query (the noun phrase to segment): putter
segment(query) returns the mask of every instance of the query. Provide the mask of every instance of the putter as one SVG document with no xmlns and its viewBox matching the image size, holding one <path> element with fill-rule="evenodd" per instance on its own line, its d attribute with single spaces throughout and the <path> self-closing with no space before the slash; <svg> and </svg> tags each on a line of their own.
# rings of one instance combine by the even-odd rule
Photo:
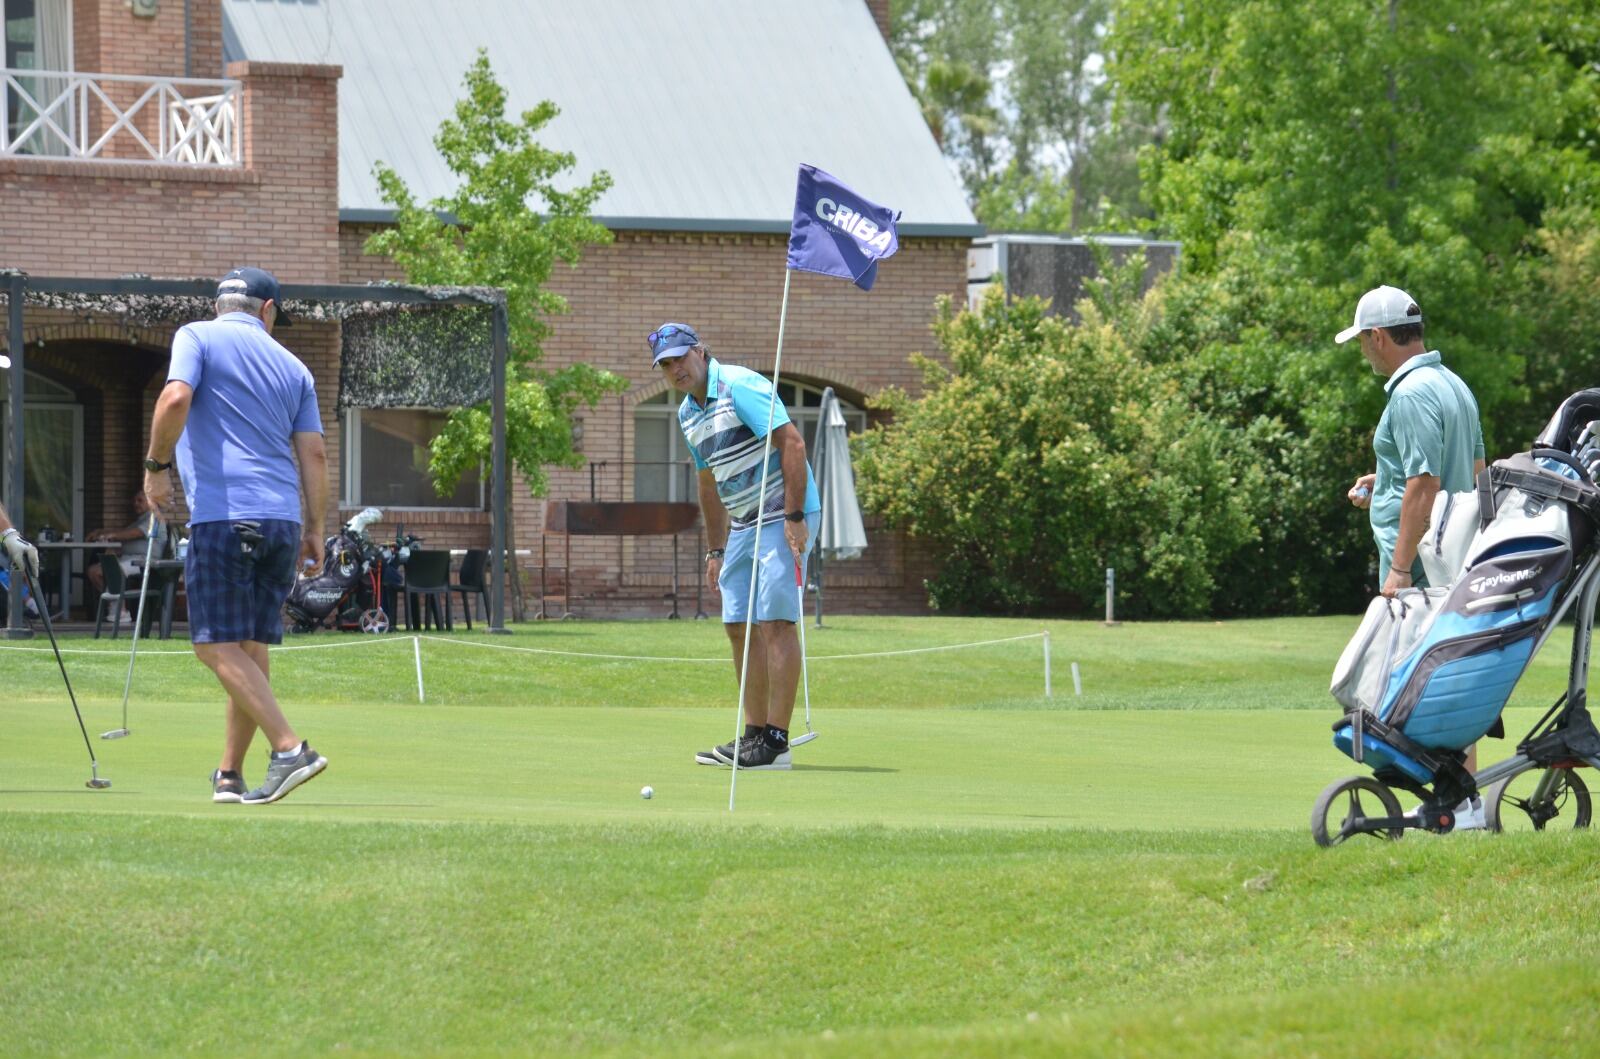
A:
<svg viewBox="0 0 1600 1059">
<path fill-rule="evenodd" d="M 791 748 L 806 744 L 818 737 L 819 733 L 811 728 L 808 674 L 806 665 L 804 595 L 804 579 L 801 565 L 797 561 L 796 566 L 797 594 L 800 606 L 798 626 L 800 637 L 804 699 L 806 733 L 793 738 L 788 742 Z"/>
<path fill-rule="evenodd" d="M 122 703 L 122 727 L 101 733 L 101 740 L 112 740 L 129 736 L 131 732 L 128 726 L 128 705 L 131 681 L 147 591 L 151 574 L 150 565 L 153 554 L 154 537 L 152 532 L 147 538 L 147 549 L 145 563 L 141 573 L 141 581 L 139 598 Z"/>
<path fill-rule="evenodd" d="M 98 765 L 77 703 L 54 634 L 48 606 L 40 606 L 39 611 L 67 690 L 91 763 L 91 779 L 85 782 L 85 787 L 98 790 L 111 788 L 111 780 L 98 777 Z M 40 591 L 34 574 L 24 566 L 23 572 L 35 598 L 41 601 L 45 598 Z"/>
</svg>

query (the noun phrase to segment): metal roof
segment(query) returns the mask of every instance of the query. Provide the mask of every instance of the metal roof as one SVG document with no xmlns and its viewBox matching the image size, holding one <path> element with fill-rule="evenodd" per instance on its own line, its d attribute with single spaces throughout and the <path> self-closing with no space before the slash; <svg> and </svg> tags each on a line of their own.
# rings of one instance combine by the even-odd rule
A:
<svg viewBox="0 0 1600 1059">
<path fill-rule="evenodd" d="M 549 98 L 562 109 L 539 140 L 575 154 L 580 179 L 602 168 L 615 179 L 594 212 L 609 227 L 703 231 L 786 231 L 792 215 L 797 166 L 804 161 L 828 171 L 870 199 L 902 211 L 901 234 L 970 236 L 981 233 L 961 187 L 931 136 L 863 0 L 456 0 L 223 0 L 226 59 L 340 64 L 344 72 L 339 87 L 339 199 L 341 220 L 383 220 L 393 215 L 379 195 L 372 167 L 381 160 L 396 168 L 420 202 L 448 193 L 456 184 L 431 142 L 463 91 L 463 76 L 483 46 L 515 114 Z"/>
</svg>

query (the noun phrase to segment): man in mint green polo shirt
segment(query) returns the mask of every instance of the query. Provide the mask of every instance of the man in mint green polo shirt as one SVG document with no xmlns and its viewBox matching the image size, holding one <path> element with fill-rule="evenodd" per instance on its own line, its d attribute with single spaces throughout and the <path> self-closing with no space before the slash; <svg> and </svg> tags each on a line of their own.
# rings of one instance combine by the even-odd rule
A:
<svg viewBox="0 0 1600 1059">
<path fill-rule="evenodd" d="M 1484 465 L 1485 451 L 1476 400 L 1465 383 L 1441 363 L 1440 353 L 1424 348 L 1422 313 L 1414 300 L 1400 289 L 1384 285 L 1366 293 L 1358 304 L 1354 323 L 1335 337 L 1339 344 L 1359 336 L 1361 350 L 1375 373 L 1386 377 L 1387 405 L 1373 438 L 1377 472 L 1360 476 L 1347 494 L 1354 505 L 1367 509 L 1380 560 L 1382 594 L 1392 598 L 1399 589 L 1425 583 L 1416 551 L 1429 522 L 1435 496 L 1441 488 L 1455 493 L 1470 490 Z"/>
<path fill-rule="evenodd" d="M 1464 382 L 1441 363 L 1440 353 L 1424 348 L 1422 314 L 1416 302 L 1398 287 L 1382 286 L 1365 293 L 1358 303 L 1354 323 L 1335 337 L 1338 344 L 1359 336 L 1361 351 L 1375 373 L 1386 377 L 1387 404 L 1373 438 L 1377 472 L 1360 476 L 1347 494 L 1354 506 L 1369 509 L 1369 520 L 1379 552 L 1382 595 L 1392 598 L 1400 589 L 1425 582 L 1416 551 L 1430 520 L 1435 496 L 1441 488 L 1457 493 L 1471 489 L 1486 457 L 1476 400 Z M 1458 831 L 1484 827 L 1481 803 L 1472 798 L 1457 807 Z M 1468 748 L 1465 768 L 1476 772 L 1476 746 Z"/>
</svg>

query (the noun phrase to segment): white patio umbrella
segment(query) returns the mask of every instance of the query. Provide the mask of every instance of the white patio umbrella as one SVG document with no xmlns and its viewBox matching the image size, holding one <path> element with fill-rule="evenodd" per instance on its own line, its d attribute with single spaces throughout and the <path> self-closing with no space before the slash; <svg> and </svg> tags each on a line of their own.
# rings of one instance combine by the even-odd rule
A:
<svg viewBox="0 0 1600 1059">
<path fill-rule="evenodd" d="M 818 541 L 813 554 L 816 558 L 817 624 L 821 625 L 823 566 L 826 561 L 849 559 L 860 556 L 868 546 L 856 490 L 847 437 L 847 424 L 832 388 L 826 388 L 822 398 L 813 463 L 813 473 L 817 481 L 822 507 Z"/>
</svg>

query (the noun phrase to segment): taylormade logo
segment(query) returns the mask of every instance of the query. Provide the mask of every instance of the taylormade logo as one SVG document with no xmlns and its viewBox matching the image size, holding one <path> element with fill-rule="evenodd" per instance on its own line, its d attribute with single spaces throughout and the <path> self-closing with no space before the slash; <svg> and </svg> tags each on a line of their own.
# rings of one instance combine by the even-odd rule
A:
<svg viewBox="0 0 1600 1059">
<path fill-rule="evenodd" d="M 875 223 L 861 214 L 824 196 L 818 200 L 815 207 L 816 216 L 824 222 L 850 235 L 870 248 L 886 255 L 889 250 L 891 230 L 885 229 L 880 231 Z"/>
<path fill-rule="evenodd" d="M 1542 572 L 1543 566 L 1510 572 L 1505 572 L 1472 579 L 1469 583 L 1469 591 L 1476 595 L 1498 588 L 1519 583 L 1535 577 Z"/>
</svg>

